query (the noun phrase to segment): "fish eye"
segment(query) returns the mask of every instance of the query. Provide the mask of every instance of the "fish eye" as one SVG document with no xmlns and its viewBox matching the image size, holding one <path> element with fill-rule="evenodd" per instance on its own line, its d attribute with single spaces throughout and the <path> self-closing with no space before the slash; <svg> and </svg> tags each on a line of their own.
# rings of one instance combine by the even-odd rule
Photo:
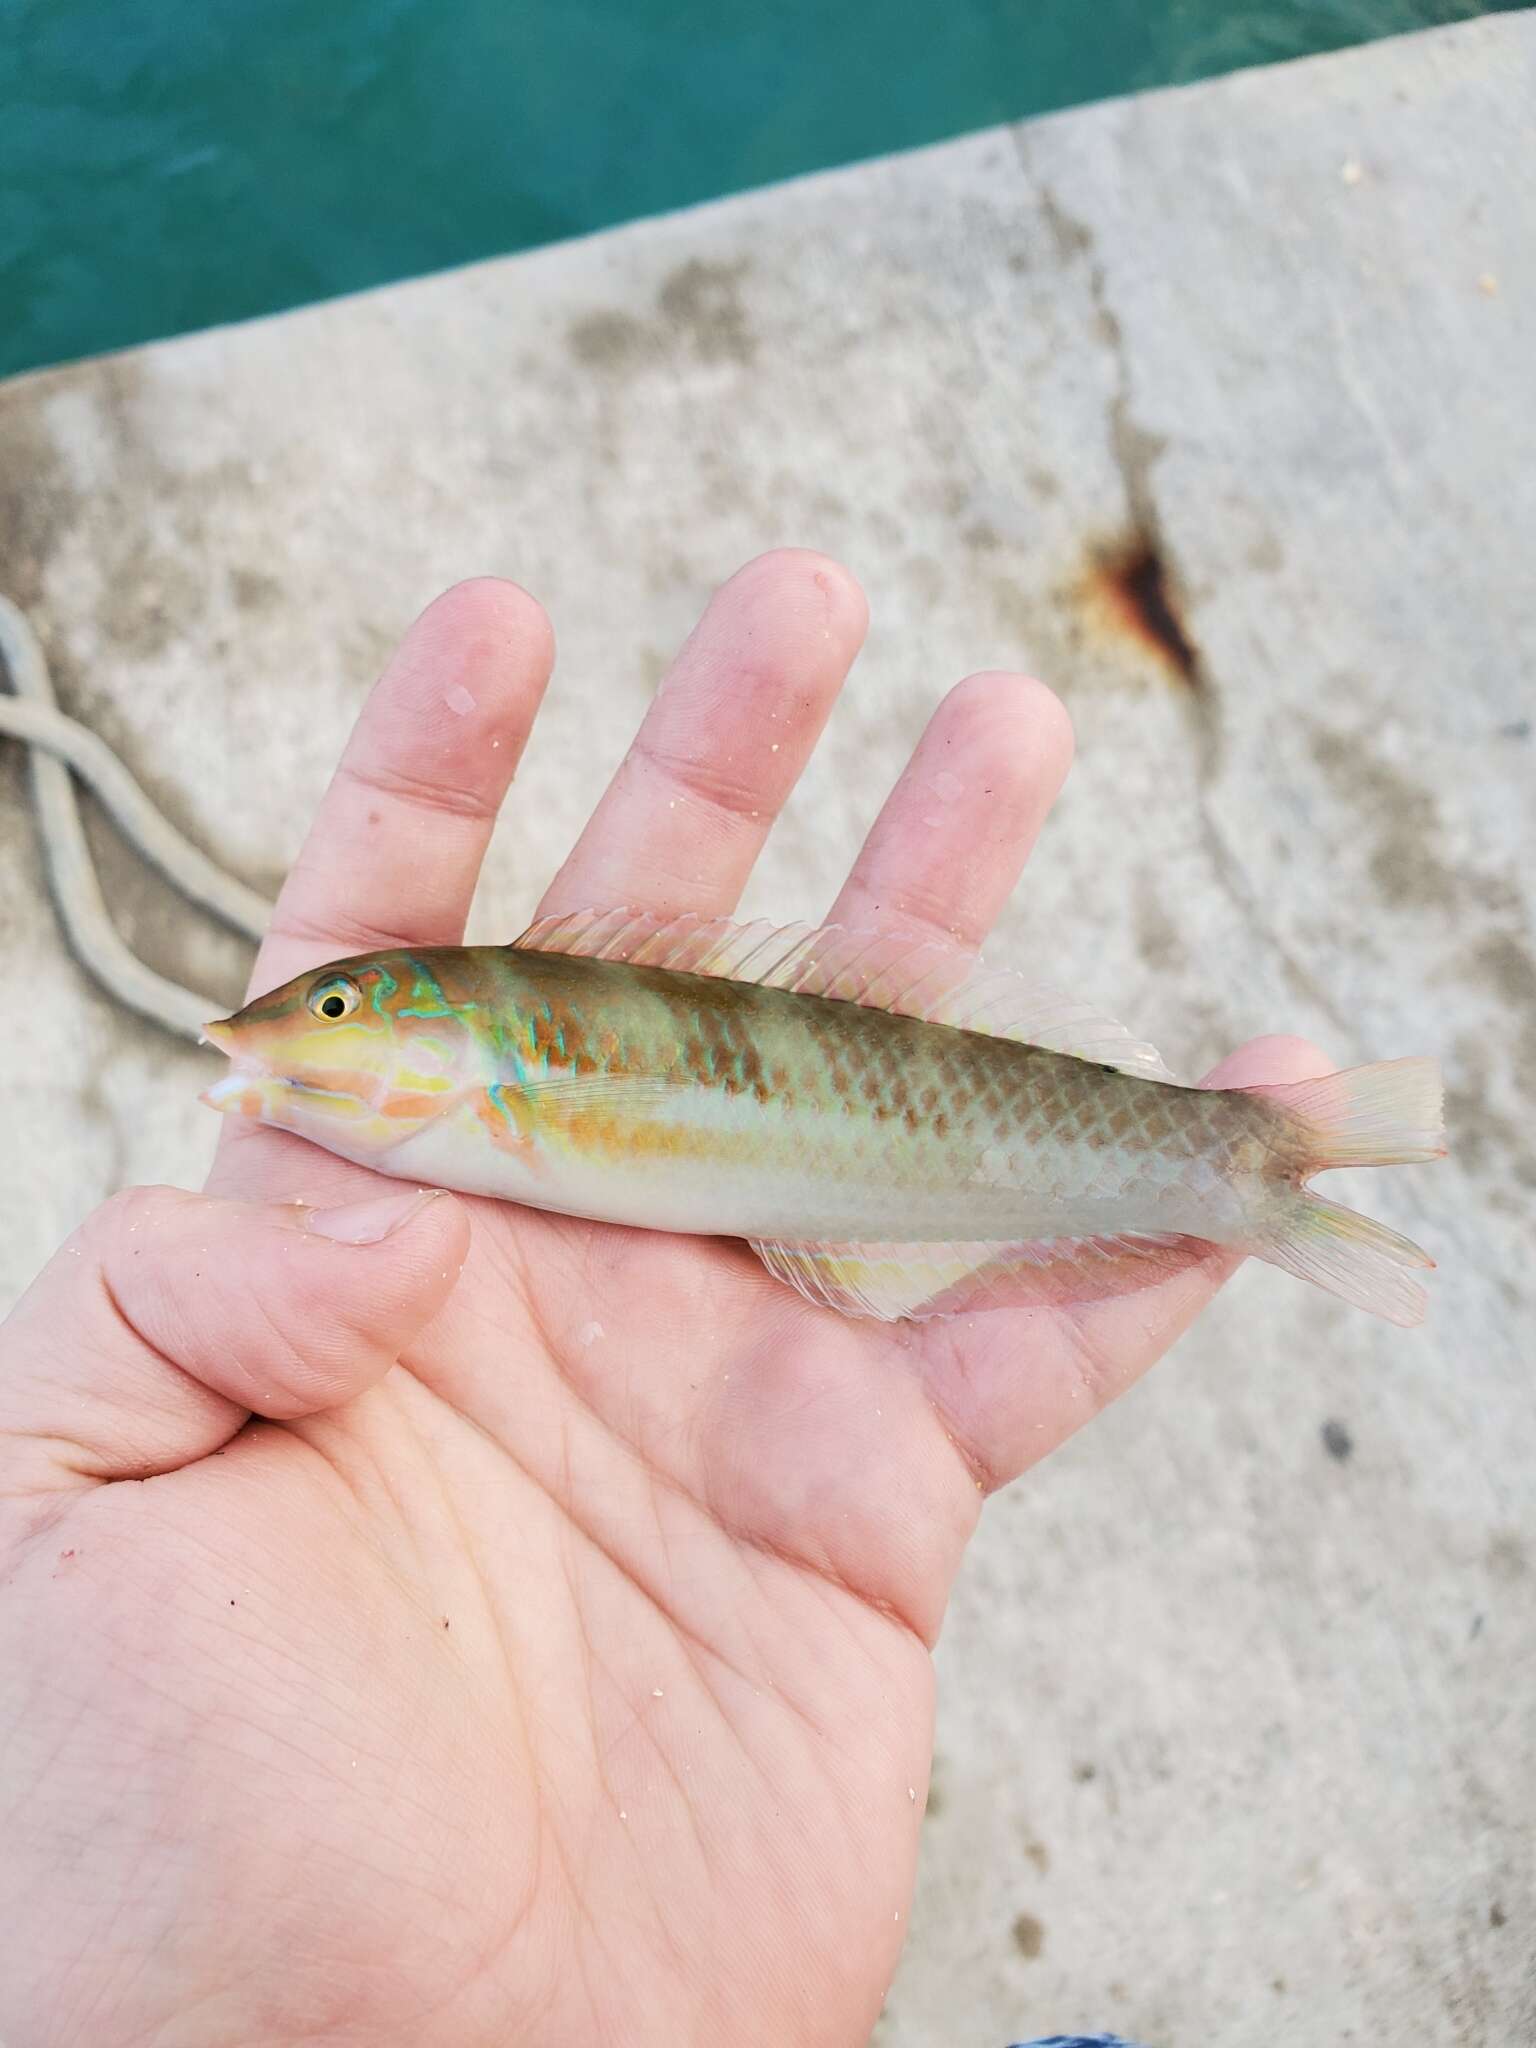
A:
<svg viewBox="0 0 1536 2048">
<path fill-rule="evenodd" d="M 307 1006 L 313 1016 L 328 1022 L 337 1022 L 353 1014 L 361 1004 L 361 992 L 356 983 L 344 975 L 334 975 L 325 978 L 315 984 L 307 998 Z"/>
</svg>

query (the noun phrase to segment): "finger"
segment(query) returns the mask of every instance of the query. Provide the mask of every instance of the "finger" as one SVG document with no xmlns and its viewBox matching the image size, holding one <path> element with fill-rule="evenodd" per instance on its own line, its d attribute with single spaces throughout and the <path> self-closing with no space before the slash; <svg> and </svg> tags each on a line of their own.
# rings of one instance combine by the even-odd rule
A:
<svg viewBox="0 0 1536 2048">
<path fill-rule="evenodd" d="M 971 676 L 956 686 L 939 706 L 878 817 L 830 914 L 830 921 L 856 929 L 913 931 L 916 936 L 946 938 L 969 950 L 979 947 L 1010 895 L 1070 767 L 1073 744 L 1070 720 L 1060 701 L 1045 685 L 1018 674 L 989 672 Z"/>
<path fill-rule="evenodd" d="M 964 1320 L 963 1356 L 954 1327 L 940 1323 L 928 1368 L 929 1395 L 989 1489 L 1006 1483 L 1043 1457 L 1132 1385 L 1175 1342 L 1242 1262 L 1242 1253 L 1225 1250 L 1139 1291 L 1065 1310 L 1002 1312 Z M 1278 1036 L 1257 1039 L 1225 1059 L 1200 1085 L 1223 1088 L 1253 1086 L 1320 1075 L 1335 1070 L 1326 1055 L 1305 1039 Z M 1028 1358 L 1028 1372 L 1020 1372 L 1020 1356 Z"/>
<path fill-rule="evenodd" d="M 551 628 L 540 606 L 514 583 L 488 578 L 462 583 L 436 600 L 413 624 L 365 705 L 302 850 L 281 892 L 251 983 L 254 993 L 269 989 L 319 961 L 397 943 L 452 944 L 459 940 L 498 809 L 519 760 L 549 677 L 554 652 Z"/>
<path fill-rule="evenodd" d="M 378 1380 L 446 1299 L 466 1256 L 469 1223 L 460 1203 L 434 1191 L 398 1186 L 382 1196 L 334 1210 L 223 1201 L 167 1188 L 132 1189 L 101 1207 L 52 1260 L 0 1330 L 0 1492 L 19 1494 L 168 1472 L 216 1450 L 254 1413 L 282 1421 L 337 1406 Z"/>
<path fill-rule="evenodd" d="M 720 913 L 733 908 L 765 838 L 816 742 L 865 632 L 868 611 L 858 585 L 840 565 L 809 551 L 783 550 L 753 560 L 718 590 L 663 683 L 633 743 L 574 849 L 540 905 L 540 915 L 619 907 Z"/>
<path fill-rule="evenodd" d="M 1256 1038 L 1225 1058 L 1202 1079 L 1200 1086 L 1213 1089 L 1253 1087 L 1325 1075 L 1337 1071 L 1333 1061 L 1312 1042 L 1299 1036 L 1276 1034 Z"/>
</svg>

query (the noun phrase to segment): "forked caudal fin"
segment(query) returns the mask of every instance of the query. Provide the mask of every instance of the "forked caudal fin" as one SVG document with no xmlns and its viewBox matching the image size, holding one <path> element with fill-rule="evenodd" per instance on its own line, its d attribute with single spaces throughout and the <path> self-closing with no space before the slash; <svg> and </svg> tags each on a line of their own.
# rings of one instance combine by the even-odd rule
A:
<svg viewBox="0 0 1536 2048">
<path fill-rule="evenodd" d="M 1302 1177 L 1333 1167 L 1404 1164 L 1431 1160 L 1445 1154 L 1441 1078 L 1435 1060 L 1418 1058 L 1375 1064 L 1314 1079 L 1245 1090 L 1284 1107 L 1292 1116 L 1297 1144 L 1306 1157 Z M 1299 1188 L 1282 1206 L 1277 1228 L 1251 1247 L 1258 1257 L 1405 1328 L 1421 1322 L 1428 1302 L 1424 1291 L 1408 1270 L 1433 1268 L 1434 1261 L 1409 1240 L 1376 1221 Z"/>
<path fill-rule="evenodd" d="M 1438 1063 L 1432 1058 L 1409 1058 L 1373 1064 L 1301 1081 L 1255 1087 L 1244 1091 L 1289 1110 L 1308 1155 L 1307 1173 L 1353 1165 L 1390 1165 L 1429 1161 L 1444 1155 L 1443 1092 Z"/>
<path fill-rule="evenodd" d="M 1273 1238 L 1253 1244 L 1253 1255 L 1404 1328 L 1421 1322 L 1428 1304 L 1425 1290 L 1405 1269 L 1431 1269 L 1435 1262 L 1411 1241 L 1373 1219 L 1300 1189 L 1287 1206 L 1283 1226 Z"/>
</svg>

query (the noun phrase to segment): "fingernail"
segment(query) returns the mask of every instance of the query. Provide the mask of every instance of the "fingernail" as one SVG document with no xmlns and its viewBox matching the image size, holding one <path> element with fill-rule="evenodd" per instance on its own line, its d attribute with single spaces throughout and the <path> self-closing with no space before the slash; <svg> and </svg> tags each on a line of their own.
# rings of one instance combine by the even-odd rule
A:
<svg viewBox="0 0 1536 2048">
<path fill-rule="evenodd" d="M 396 1232 L 441 1194 L 442 1190 L 414 1188 L 401 1193 L 335 1207 L 310 1211 L 306 1227 L 313 1233 L 338 1243 L 353 1245 L 367 1245 L 379 1242 Z"/>
</svg>

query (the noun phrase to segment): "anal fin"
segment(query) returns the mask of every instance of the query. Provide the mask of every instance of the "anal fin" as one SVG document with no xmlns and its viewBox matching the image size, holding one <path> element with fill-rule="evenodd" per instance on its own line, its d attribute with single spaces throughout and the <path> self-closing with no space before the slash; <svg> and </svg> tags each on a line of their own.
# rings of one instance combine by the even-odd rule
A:
<svg viewBox="0 0 1536 2048">
<path fill-rule="evenodd" d="M 1152 1234 L 1121 1235 L 1007 1242 L 893 1243 L 796 1243 L 754 1240 L 753 1247 L 769 1271 L 815 1304 L 849 1316 L 888 1321 L 923 1321 L 1002 1308 L 1066 1307 L 1138 1291 L 1209 1257 L 1216 1247 L 1199 1238 Z"/>
</svg>

